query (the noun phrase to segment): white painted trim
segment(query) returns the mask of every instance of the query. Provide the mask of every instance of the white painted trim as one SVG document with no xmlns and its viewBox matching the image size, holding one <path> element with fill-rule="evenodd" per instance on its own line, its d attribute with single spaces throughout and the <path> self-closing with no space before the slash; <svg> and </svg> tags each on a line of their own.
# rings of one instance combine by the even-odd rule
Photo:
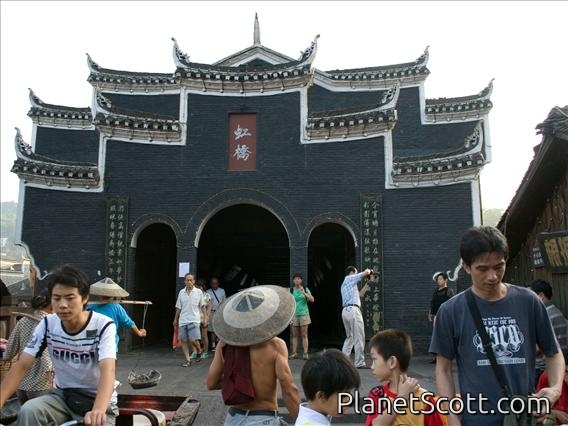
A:
<svg viewBox="0 0 568 426">
<path fill-rule="evenodd" d="M 322 139 L 318 137 L 317 139 L 308 140 L 306 138 L 300 142 L 305 145 L 312 144 L 318 144 L 333 143 L 354 141 L 367 140 L 378 138 L 386 135 L 386 134 L 391 132 L 390 130 L 386 130 L 379 133 L 374 133 L 370 134 L 365 137 L 360 135 L 348 137 L 338 137 L 326 139 Z"/>
<path fill-rule="evenodd" d="M 176 87 L 169 89 L 132 89 L 132 91 L 129 89 L 112 89 L 105 87 L 101 88 L 101 93 L 124 95 L 141 95 L 148 96 L 171 95 L 175 95 L 179 93 L 180 89 L 178 84 L 176 84 Z M 93 89 L 96 93 L 96 88 L 94 85 Z"/>
<path fill-rule="evenodd" d="M 39 123 L 41 124 L 34 123 L 34 126 L 37 126 L 47 128 L 55 128 L 65 130 L 91 130 L 89 131 L 95 130 L 96 126 L 94 124 L 90 124 L 90 125 L 86 127 L 82 126 L 82 127 L 71 125 L 70 126 L 57 124 L 57 125 L 49 123 Z M 32 147 L 35 148 L 35 145 Z"/>
<path fill-rule="evenodd" d="M 424 84 L 422 82 L 410 83 L 406 83 L 395 80 L 383 83 L 380 87 L 377 85 L 372 85 L 373 80 L 368 80 L 369 86 L 365 87 L 356 87 L 346 86 L 351 82 L 346 80 L 341 80 L 341 86 L 337 85 L 332 85 L 316 73 L 314 73 L 314 84 L 333 92 L 362 92 L 383 91 L 388 90 L 394 87 L 398 84 L 400 84 L 400 89 L 418 87 Z M 363 83 L 365 82 L 357 79 L 356 83 Z"/>
<path fill-rule="evenodd" d="M 471 181 L 472 212 L 473 226 L 482 226 L 481 207 L 481 197 L 479 183 L 479 177 L 475 178 L 477 179 Z"/>
<path fill-rule="evenodd" d="M 300 144 L 304 144 L 307 139 L 308 114 L 308 87 L 304 87 L 300 92 L 300 121 L 299 119 L 300 125 Z"/>
<path fill-rule="evenodd" d="M 486 164 L 492 162 L 492 148 L 490 134 L 488 115 L 484 115 L 482 118 L 483 134 L 483 139 L 485 146 L 485 156 Z"/>
<path fill-rule="evenodd" d="M 67 188 L 66 186 L 60 186 L 56 185 L 48 186 L 47 184 L 43 184 L 34 182 L 30 182 L 23 184 L 27 187 L 32 187 L 41 189 L 68 192 L 77 192 L 94 193 L 98 193 L 103 192 L 103 185 L 99 183 L 99 187 L 87 189 L 84 186 Z M 19 179 L 22 181 L 22 178 Z M 102 183 L 102 177 L 101 180 Z"/>
<path fill-rule="evenodd" d="M 384 150 L 385 172 L 385 189 L 395 188 L 392 182 L 393 157 L 392 131 L 387 133 L 384 138 Z"/>
<path fill-rule="evenodd" d="M 37 278 L 44 279 L 47 275 L 47 271 L 42 272 L 40 268 L 37 264 L 31 251 L 29 247 L 26 243 L 22 241 L 23 217 L 24 206 L 25 200 L 25 185 L 20 179 L 17 213 L 15 235 L 15 244 L 24 248 L 27 254 L 30 259 L 31 267 L 35 268 L 37 272 Z"/>
<path fill-rule="evenodd" d="M 257 52 L 252 55 L 244 58 L 236 62 L 232 63 L 232 65 L 230 66 L 236 67 L 241 66 L 239 65 L 245 64 L 252 61 L 252 60 L 259 59 L 266 62 L 270 63 L 272 65 L 277 65 L 282 64 L 288 62 L 288 61 L 284 62 L 284 61 L 280 62 L 278 61 L 274 58 L 269 57 L 266 53 L 262 52 Z"/>
<path fill-rule="evenodd" d="M 404 181 L 393 183 L 392 176 L 388 175 L 387 178 L 390 177 L 388 184 L 385 185 L 385 189 L 394 189 L 417 188 L 444 186 L 459 184 L 467 182 L 472 182 L 478 179 L 480 168 L 475 168 L 457 177 L 446 176 L 437 180 L 433 180 L 430 178 L 416 179 L 416 181 Z M 459 169 L 455 170 L 459 172 Z"/>
<path fill-rule="evenodd" d="M 32 131 L 31 142 L 30 144 L 32 148 L 32 151 L 35 153 L 36 144 L 37 130 L 38 125 L 35 123 L 33 123 L 32 126 Z"/>
<path fill-rule="evenodd" d="M 146 138 L 143 139 L 135 137 L 131 139 L 128 137 L 124 137 L 116 135 L 111 136 L 105 135 L 105 138 L 127 143 L 135 143 L 149 145 L 163 145 L 180 146 L 184 146 L 186 145 L 181 138 L 170 141 L 172 142 L 154 140 L 150 141 Z M 182 135 L 183 137 L 183 130 Z"/>
</svg>

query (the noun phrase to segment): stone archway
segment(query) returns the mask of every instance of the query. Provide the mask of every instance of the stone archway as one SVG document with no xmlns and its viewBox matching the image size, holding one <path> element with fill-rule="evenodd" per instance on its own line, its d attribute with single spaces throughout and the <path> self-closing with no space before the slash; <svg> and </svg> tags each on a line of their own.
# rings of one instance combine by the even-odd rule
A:
<svg viewBox="0 0 568 426">
<path fill-rule="evenodd" d="M 324 223 L 314 228 L 310 235 L 308 247 L 308 278 L 307 283 L 316 301 L 310 308 L 312 323 L 309 330 L 311 346 L 316 347 L 337 346 L 341 347 L 345 334 L 341 316 L 341 303 L 340 286 L 344 277 L 344 270 L 349 265 L 355 265 L 355 243 L 349 230 L 337 223 Z"/>
<path fill-rule="evenodd" d="M 145 341 L 149 344 L 171 345 L 172 329 L 172 323 L 175 312 L 175 304 L 177 295 L 176 286 L 177 245 L 175 233 L 169 225 L 162 223 L 153 223 L 138 232 L 135 255 L 134 280 L 134 293 L 130 298 L 138 300 L 148 300 L 152 303 L 147 312 L 145 328 L 149 331 Z M 140 328 L 142 324 L 143 309 L 134 309 L 133 317 Z"/>
<path fill-rule="evenodd" d="M 197 253 L 197 277 L 205 279 L 207 283 L 212 276 L 217 276 L 229 296 L 242 289 L 254 285 L 261 285 L 268 284 L 284 286 L 289 286 L 289 266 L 290 260 L 289 241 L 287 232 L 282 223 L 273 213 L 266 209 L 252 204 L 238 204 L 223 208 L 210 217 L 204 226 L 199 239 L 199 245 Z"/>
</svg>

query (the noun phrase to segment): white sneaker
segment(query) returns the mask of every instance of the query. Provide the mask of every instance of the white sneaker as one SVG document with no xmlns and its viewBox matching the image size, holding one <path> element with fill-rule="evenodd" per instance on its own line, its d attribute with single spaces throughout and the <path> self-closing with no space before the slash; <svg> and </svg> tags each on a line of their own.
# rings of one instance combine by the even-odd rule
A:
<svg viewBox="0 0 568 426">
<path fill-rule="evenodd" d="M 190 356 L 190 360 L 193 360 L 197 358 L 197 354 L 194 350 L 194 352 L 192 352 Z"/>
<path fill-rule="evenodd" d="M 209 357 L 209 353 L 207 352 L 203 352 L 202 354 L 202 358 L 205 359 Z"/>
</svg>

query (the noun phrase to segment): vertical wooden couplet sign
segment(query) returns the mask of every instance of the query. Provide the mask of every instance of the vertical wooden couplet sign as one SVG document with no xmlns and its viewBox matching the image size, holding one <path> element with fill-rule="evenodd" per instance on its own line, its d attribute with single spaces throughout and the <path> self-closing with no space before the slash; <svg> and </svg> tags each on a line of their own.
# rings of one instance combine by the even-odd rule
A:
<svg viewBox="0 0 568 426">
<path fill-rule="evenodd" d="M 124 288 L 126 283 L 127 240 L 128 210 L 128 200 L 121 198 L 109 199 L 107 203 L 106 238 L 106 276 L 112 279 L 118 284 Z"/>
<path fill-rule="evenodd" d="M 228 156 L 228 171 L 255 171 L 257 158 L 257 127 L 256 114 L 229 114 L 229 121 Z"/>
<path fill-rule="evenodd" d="M 375 271 L 373 282 L 369 282 L 370 289 L 366 294 L 363 300 L 363 316 L 366 336 L 371 336 L 378 331 L 383 330 L 384 319 L 383 314 L 384 310 L 383 301 L 383 278 L 381 273 L 382 257 L 382 203 L 380 194 L 361 194 L 361 258 L 362 262 L 361 269 L 370 268 Z"/>
</svg>

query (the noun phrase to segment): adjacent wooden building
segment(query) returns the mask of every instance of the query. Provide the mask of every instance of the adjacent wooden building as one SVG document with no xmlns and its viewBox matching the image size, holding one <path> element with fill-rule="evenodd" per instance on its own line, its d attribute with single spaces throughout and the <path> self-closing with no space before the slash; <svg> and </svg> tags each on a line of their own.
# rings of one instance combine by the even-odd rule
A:
<svg viewBox="0 0 568 426">
<path fill-rule="evenodd" d="M 507 238 L 510 245 L 510 256 L 507 267 L 506 280 L 521 285 L 527 285 L 538 278 L 547 280 L 553 287 L 555 303 L 568 315 L 568 106 L 553 108 L 546 119 L 536 127 L 542 138 L 541 143 L 534 148 L 534 157 L 513 199 L 497 225 Z"/>
</svg>

